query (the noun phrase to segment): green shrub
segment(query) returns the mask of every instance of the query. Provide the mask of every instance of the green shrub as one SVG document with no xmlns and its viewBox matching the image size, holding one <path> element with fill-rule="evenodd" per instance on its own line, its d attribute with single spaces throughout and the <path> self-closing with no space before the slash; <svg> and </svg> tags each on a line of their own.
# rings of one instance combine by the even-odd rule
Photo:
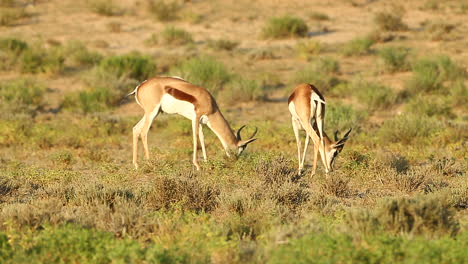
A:
<svg viewBox="0 0 468 264">
<path fill-rule="evenodd" d="M 458 80 L 450 86 L 450 88 L 451 102 L 455 105 L 461 106 L 465 106 L 465 108 L 468 104 L 468 88 L 465 86 L 463 78 Z"/>
<path fill-rule="evenodd" d="M 313 40 L 305 40 L 307 41 L 302 41 L 297 44 L 295 48 L 298 55 L 298 56 L 307 60 L 311 60 L 312 59 L 317 55 L 324 51 L 325 47 L 324 46 L 321 42 Z"/>
<path fill-rule="evenodd" d="M 99 70 L 113 75 L 120 78 L 122 77 L 131 78 L 139 80 L 144 80 L 154 75 L 156 70 L 156 66 L 152 58 L 134 52 L 129 54 L 106 57 L 107 58 L 102 59 L 98 66 Z"/>
<path fill-rule="evenodd" d="M 89 6 L 92 11 L 98 14 L 106 16 L 118 16 L 123 14 L 124 12 L 123 8 L 119 6 L 112 0 L 91 0 L 93 1 L 88 1 Z"/>
<path fill-rule="evenodd" d="M 79 67 L 87 67 L 97 65 L 101 61 L 103 57 L 100 53 L 88 50 L 86 46 L 82 42 L 78 41 L 69 41 L 63 48 L 63 52 L 66 57 L 66 64 L 70 63 L 72 65 Z"/>
<path fill-rule="evenodd" d="M 65 66 L 65 57 L 59 48 L 55 48 L 45 49 L 39 46 L 30 48 L 23 51 L 19 60 L 19 65 L 21 72 L 26 73 L 44 73 L 59 74 L 64 70 Z"/>
<path fill-rule="evenodd" d="M 428 36 L 430 40 L 434 41 L 445 40 L 449 39 L 451 35 L 450 34 L 456 27 L 455 25 L 442 21 L 438 21 L 434 22 L 431 22 L 427 25 L 425 29 Z"/>
<path fill-rule="evenodd" d="M 339 63 L 335 60 L 331 58 L 325 57 L 314 61 L 310 64 L 303 70 L 296 73 L 294 79 L 295 83 L 310 83 L 316 86 L 322 91 L 328 91 L 340 83 L 340 80 L 334 75 L 339 72 Z"/>
<path fill-rule="evenodd" d="M 355 56 L 366 55 L 370 53 L 370 49 L 371 47 L 374 43 L 374 41 L 369 38 L 356 38 L 347 43 L 343 46 L 342 51 L 343 55 L 348 56 Z"/>
<path fill-rule="evenodd" d="M 276 264 L 283 263 L 289 263 L 292 259 L 296 263 L 300 264 L 311 263 L 380 263 L 384 264 L 409 263 L 463 263 L 466 258 L 466 253 L 460 249 L 461 243 L 465 246 L 466 242 L 461 242 L 468 235 L 464 233 L 459 237 L 454 238 L 444 237 L 437 239 L 429 239 L 421 237 L 414 238 L 395 236 L 380 233 L 373 235 L 354 238 L 358 232 L 353 232 L 352 234 L 332 233 L 321 231 L 313 231 L 298 235 L 294 235 L 298 232 L 292 232 L 292 236 L 287 238 L 287 243 L 278 243 L 279 245 L 272 247 L 269 252 L 268 263 Z M 362 225 L 367 228 L 372 224 L 372 220 Z M 365 220 L 365 215 L 360 214 L 359 217 Z"/>
<path fill-rule="evenodd" d="M 415 94 L 422 92 L 438 92 L 444 89 L 444 81 L 449 81 L 451 82 L 462 79 L 467 75 L 462 68 L 454 63 L 448 56 L 442 55 L 437 56 L 433 56 L 421 59 L 417 61 L 412 65 L 413 75 L 410 80 L 406 83 L 406 87 L 409 92 Z"/>
<path fill-rule="evenodd" d="M 4 8 L 0 9 L 0 26 L 14 26 L 20 21 L 23 19 L 32 16 L 23 8 L 7 8 L 3 9 Z"/>
<path fill-rule="evenodd" d="M 267 25 L 263 29 L 262 33 L 264 38 L 270 38 L 277 39 L 295 37 L 305 37 L 308 33 L 308 27 L 302 19 L 290 16 L 284 16 L 282 17 L 275 17 L 270 19 Z"/>
<path fill-rule="evenodd" d="M 405 107 L 405 112 L 410 113 L 430 116 L 439 116 L 451 118 L 455 117 L 452 111 L 452 108 L 446 98 L 440 98 L 439 96 L 427 97 L 418 96 L 410 100 Z"/>
<path fill-rule="evenodd" d="M 164 44 L 177 45 L 182 45 L 194 42 L 190 33 L 182 29 L 179 29 L 172 26 L 169 26 L 165 28 L 161 34 L 161 39 Z"/>
<path fill-rule="evenodd" d="M 253 80 L 247 80 L 240 77 L 236 77 L 226 85 L 225 89 L 220 93 L 221 98 L 231 103 L 253 101 L 262 98 L 263 94 L 262 88 L 258 82 Z"/>
<path fill-rule="evenodd" d="M 0 70 L 9 70 L 13 69 L 18 62 L 19 58 L 24 51 L 28 49 L 28 44 L 24 41 L 13 38 L 4 38 L 0 40 L 0 58 L 3 62 L 0 66 Z"/>
<path fill-rule="evenodd" d="M 222 63 L 210 57 L 198 57 L 187 60 L 183 62 L 172 70 L 173 75 L 180 76 L 194 84 L 199 85 L 209 90 L 214 95 L 220 91 L 223 85 L 227 83 L 231 78 L 230 74 Z"/>
<path fill-rule="evenodd" d="M 432 136 L 436 133 L 442 129 L 442 127 L 439 121 L 435 119 L 430 117 L 413 114 L 403 114 L 405 115 L 400 115 L 392 119 L 386 120 L 383 124 L 378 133 L 379 137 L 385 142 L 399 142 L 404 144 L 408 144 L 418 140 L 425 139 Z"/>
<path fill-rule="evenodd" d="M 4 52 L 11 52 L 15 54 L 19 54 L 21 53 L 28 48 L 28 44 L 25 42 L 24 41 L 13 38 L 4 38 L 0 39 L 0 50 L 2 50 Z"/>
<path fill-rule="evenodd" d="M 344 131 L 350 128 L 353 128 L 357 126 L 360 126 L 360 122 L 366 117 L 366 113 L 355 109 L 350 105 L 332 103 L 326 105 L 325 123 L 326 129 L 331 129 L 340 131 Z"/>
<path fill-rule="evenodd" d="M 323 13 L 317 12 L 311 12 L 313 13 L 309 14 L 309 17 L 314 20 L 320 20 L 318 21 L 328 20 L 330 19 L 328 15 Z"/>
<path fill-rule="evenodd" d="M 239 44 L 239 42 L 225 39 L 220 39 L 216 40 L 209 40 L 207 43 L 209 47 L 213 49 L 218 51 L 225 50 L 230 51 L 235 49 Z"/>
<path fill-rule="evenodd" d="M 177 19 L 178 17 L 179 12 L 182 7 L 177 1 L 152 0 L 148 0 L 149 8 L 150 13 L 159 21 L 169 21 Z"/>
<path fill-rule="evenodd" d="M 409 53 L 409 49 L 402 47 L 387 47 L 379 50 L 378 53 L 381 58 L 384 62 L 385 69 L 389 72 L 392 72 L 405 71 L 409 69 L 409 64 L 407 60 L 407 57 Z"/>
<path fill-rule="evenodd" d="M 159 39 L 158 34 L 154 33 L 152 33 L 149 38 L 148 37 L 145 41 L 144 39 L 144 44 L 148 46 L 154 46 L 158 45 L 159 41 Z"/>
<path fill-rule="evenodd" d="M 23 109 L 35 110 L 44 106 L 44 96 L 46 88 L 42 85 L 35 79 L 23 78 L 13 80 L 0 82 L 0 98 L 3 107 L 7 107 L 13 110 L 14 109 L 17 111 Z"/>
<path fill-rule="evenodd" d="M 375 83 L 362 81 L 358 81 L 353 84 L 354 90 L 357 97 L 359 101 L 365 105 L 369 110 L 379 110 L 384 109 L 390 106 L 396 102 L 397 96 L 391 88 Z"/>
<path fill-rule="evenodd" d="M 386 31 L 403 31 L 408 29 L 408 26 L 402 21 L 402 17 L 394 12 L 393 13 L 385 12 L 380 12 L 375 15 L 374 20 L 374 21 L 377 25 L 379 29 Z"/>
</svg>

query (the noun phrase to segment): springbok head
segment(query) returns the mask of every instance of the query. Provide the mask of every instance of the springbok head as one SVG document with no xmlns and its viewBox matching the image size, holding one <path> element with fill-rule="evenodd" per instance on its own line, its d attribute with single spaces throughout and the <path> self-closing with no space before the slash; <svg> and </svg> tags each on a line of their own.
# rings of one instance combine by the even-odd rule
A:
<svg viewBox="0 0 468 264">
<path fill-rule="evenodd" d="M 255 130 L 250 137 L 249 136 L 247 140 L 242 140 L 241 133 L 241 132 L 245 127 L 247 125 L 243 125 L 237 130 L 236 137 L 238 142 L 237 145 L 237 156 L 241 155 L 247 146 L 249 144 L 258 139 L 256 138 L 254 138 L 258 131 L 257 127 L 255 127 Z"/>
</svg>

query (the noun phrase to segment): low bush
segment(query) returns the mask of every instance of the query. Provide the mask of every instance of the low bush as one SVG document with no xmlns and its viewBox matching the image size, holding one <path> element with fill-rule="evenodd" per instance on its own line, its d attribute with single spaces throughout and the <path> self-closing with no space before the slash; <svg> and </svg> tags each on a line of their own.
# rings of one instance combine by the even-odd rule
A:
<svg viewBox="0 0 468 264">
<path fill-rule="evenodd" d="M 406 84 L 406 88 L 410 93 L 415 94 L 423 92 L 441 92 L 444 88 L 444 81 L 453 82 L 465 78 L 466 74 L 463 68 L 462 68 L 455 63 L 447 56 L 443 55 L 421 58 L 412 65 L 413 75 Z"/>
<path fill-rule="evenodd" d="M 402 17 L 395 12 L 389 13 L 391 12 L 380 12 L 375 15 L 374 20 L 374 21 L 379 29 L 386 31 L 403 31 L 408 29 L 408 26 L 402 21 Z"/>
<path fill-rule="evenodd" d="M 452 108 L 449 101 L 445 98 L 441 98 L 438 96 L 427 96 L 425 97 L 421 96 L 417 96 L 410 100 L 405 107 L 405 112 L 410 113 L 423 115 L 430 116 L 428 117 L 434 116 L 450 118 L 454 118 L 455 116 L 453 112 L 452 113 Z"/>
<path fill-rule="evenodd" d="M 418 140 L 422 140 L 432 136 L 436 133 L 442 129 L 442 127 L 439 121 L 429 117 L 413 114 L 403 114 L 391 119 L 385 121 L 379 131 L 378 134 L 382 141 L 389 142 L 399 142 L 404 144 L 408 144 Z"/>
<path fill-rule="evenodd" d="M 262 87 L 257 81 L 244 79 L 240 77 L 234 77 L 226 86 L 220 93 L 220 96 L 222 99 L 231 103 L 240 102 L 254 101 L 259 99 L 264 96 Z"/>
<path fill-rule="evenodd" d="M 343 55 L 348 56 L 357 56 L 366 55 L 370 53 L 370 49 L 374 42 L 372 39 L 365 37 L 367 38 L 357 38 L 350 41 L 343 46 L 341 51 Z"/>
<path fill-rule="evenodd" d="M 148 0 L 149 10 L 152 15 L 159 21 L 166 22 L 166 21 L 170 21 L 178 19 L 179 17 L 178 15 L 182 7 L 177 1 L 152 0 Z"/>
<path fill-rule="evenodd" d="M 441 21 L 437 21 L 435 22 L 431 22 L 426 25 L 425 28 L 426 33 L 429 39 L 433 41 L 447 40 L 450 39 L 452 33 L 456 27 L 455 25 L 445 22 Z"/>
<path fill-rule="evenodd" d="M 361 103 L 365 105 L 369 110 L 379 110 L 384 109 L 390 106 L 396 102 L 397 96 L 391 88 L 376 83 L 361 81 L 357 81 L 352 84 L 357 97 Z"/>
<path fill-rule="evenodd" d="M 318 12 L 311 12 L 313 13 L 309 14 L 309 17 L 314 20 L 322 21 L 326 20 L 330 20 L 330 17 L 326 14 Z"/>
<path fill-rule="evenodd" d="M 339 71 L 339 64 L 336 60 L 327 57 L 323 57 L 314 61 L 310 64 L 303 70 L 296 73 L 294 79 L 295 83 L 309 83 L 315 85 L 320 91 L 325 92 L 329 91 L 341 82 L 336 76 Z"/>
<path fill-rule="evenodd" d="M 14 112 L 19 111 L 23 111 L 27 110 L 32 111 L 39 109 L 45 106 L 45 102 L 44 97 L 46 90 L 45 86 L 41 84 L 37 80 L 30 78 L 21 78 L 12 80 L 0 82 L 0 99 L 2 102 L 2 108 L 7 108 L 4 111 L 8 110 Z"/>
<path fill-rule="evenodd" d="M 409 49 L 402 47 L 386 47 L 386 48 L 379 49 L 378 54 L 382 60 L 383 60 L 386 71 L 391 72 L 405 71 L 409 69 L 410 67 L 408 60 L 407 62 L 407 57 L 409 54 Z"/>
<path fill-rule="evenodd" d="M 109 16 L 118 16 L 123 14 L 124 13 L 124 9 L 117 4 L 114 0 L 95 0 L 91 1 L 88 1 L 89 7 L 92 11 L 100 15 Z"/>
<path fill-rule="evenodd" d="M 362 111 L 357 110 L 350 105 L 339 104 L 335 103 L 331 103 L 326 105 L 325 123 L 326 129 L 333 129 L 333 131 L 337 130 L 343 132 L 350 128 L 354 128 L 359 125 L 364 118 L 366 118 L 366 113 Z"/>
<path fill-rule="evenodd" d="M 26 73 L 38 73 L 59 74 L 64 70 L 65 66 L 65 56 L 61 51 L 59 47 L 55 47 L 46 49 L 38 45 L 37 46 L 27 49 L 23 51 L 19 59 L 19 65 L 21 72 Z"/>
<path fill-rule="evenodd" d="M 190 33 L 182 29 L 180 29 L 170 26 L 169 26 L 165 28 L 161 34 L 161 40 L 163 44 L 172 45 L 182 45 L 194 42 Z"/>
<path fill-rule="evenodd" d="M 262 34 L 264 38 L 269 38 L 276 39 L 296 37 L 305 37 L 308 33 L 308 27 L 306 23 L 301 19 L 296 17 L 288 16 L 284 16 L 282 17 L 275 17 L 270 19 L 267 24 L 262 30 Z"/>
<path fill-rule="evenodd" d="M 171 70 L 172 75 L 179 76 L 197 85 L 199 85 L 207 89 L 215 96 L 222 88 L 231 78 L 231 74 L 230 74 L 222 63 L 210 57 L 195 57 L 197 58 L 192 58 L 183 62 Z"/>
<path fill-rule="evenodd" d="M 235 49 L 239 44 L 239 42 L 226 39 L 219 39 L 217 40 L 209 40 L 207 41 L 208 47 L 213 48 L 211 49 L 219 51 L 223 50 L 230 51 Z"/>
<path fill-rule="evenodd" d="M 119 78 L 130 78 L 142 81 L 151 77 L 155 74 L 156 70 L 156 65 L 153 60 L 153 59 L 148 56 L 142 55 L 138 53 L 135 52 L 126 54 L 107 57 L 101 60 L 98 66 L 98 70 L 112 75 Z"/>
<path fill-rule="evenodd" d="M 31 14 L 27 12 L 24 8 L 1 8 L 0 11 L 0 26 L 13 26 L 17 25 L 20 21 L 26 18 L 31 16 Z"/>
<path fill-rule="evenodd" d="M 324 45 L 321 42 L 313 40 L 305 40 L 307 41 L 302 41 L 297 44 L 295 48 L 297 53 L 300 58 L 303 58 L 307 60 L 311 60 L 312 59 L 317 55 L 324 51 L 325 49 Z"/>
<path fill-rule="evenodd" d="M 2 38 L 0 41 L 0 58 L 4 62 L 0 66 L 0 70 L 11 70 L 15 67 L 18 62 L 21 55 L 24 51 L 28 49 L 28 44 L 21 40 L 13 38 Z"/>
</svg>

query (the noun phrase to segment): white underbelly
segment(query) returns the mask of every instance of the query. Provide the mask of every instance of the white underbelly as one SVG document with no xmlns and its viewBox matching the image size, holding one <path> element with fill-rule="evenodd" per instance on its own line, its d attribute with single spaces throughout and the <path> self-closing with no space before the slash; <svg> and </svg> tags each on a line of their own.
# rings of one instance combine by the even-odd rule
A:
<svg viewBox="0 0 468 264">
<path fill-rule="evenodd" d="M 172 96 L 168 94 L 164 94 L 161 100 L 161 110 L 166 113 L 171 114 L 178 114 L 183 116 L 189 119 L 193 120 L 196 116 L 195 109 L 194 105 L 189 102 L 177 99 Z"/>
</svg>

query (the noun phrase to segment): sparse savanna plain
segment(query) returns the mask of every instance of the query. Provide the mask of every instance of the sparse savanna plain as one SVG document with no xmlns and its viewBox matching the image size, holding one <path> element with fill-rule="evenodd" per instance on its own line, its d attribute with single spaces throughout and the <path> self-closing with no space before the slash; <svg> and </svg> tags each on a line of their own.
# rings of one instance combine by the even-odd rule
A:
<svg viewBox="0 0 468 264">
<path fill-rule="evenodd" d="M 181 1 L 140 0 L 87 1 L 55 0 L 0 0 L 0 263 L 468 263 L 468 230 L 467 131 L 468 2 L 463 0 L 436 0 L 377 1 L 357 0 L 291 1 L 203 0 Z M 195 170 L 192 164 L 192 128 L 190 120 L 164 113 L 155 119 L 149 133 L 150 160 L 145 161 L 141 152 L 138 171 L 132 166 L 132 129 L 144 112 L 128 94 L 141 82 L 153 76 L 179 76 L 210 91 L 233 130 L 246 124 L 246 135 L 258 128 L 258 140 L 250 144 L 239 158 L 227 158 L 216 135 L 205 128 L 208 162 L 200 161 L 201 171 Z M 315 175 L 311 176 L 312 146 L 308 154 L 304 174 L 297 175 L 297 151 L 287 100 L 294 87 L 303 82 L 314 84 L 326 98 L 325 132 L 330 135 L 354 128 L 336 162 L 335 170 L 326 176 L 321 161 Z"/>
</svg>

